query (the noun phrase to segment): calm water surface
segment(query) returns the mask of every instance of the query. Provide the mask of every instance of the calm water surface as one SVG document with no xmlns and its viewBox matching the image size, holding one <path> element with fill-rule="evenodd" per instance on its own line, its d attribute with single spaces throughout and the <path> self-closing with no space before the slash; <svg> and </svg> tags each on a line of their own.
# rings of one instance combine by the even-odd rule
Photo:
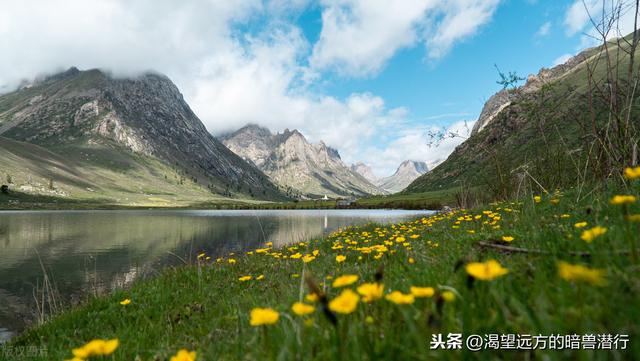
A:
<svg viewBox="0 0 640 361">
<path fill-rule="evenodd" d="M 60 301 L 66 306 L 76 304 L 92 294 L 102 294 L 127 285 L 137 278 L 151 276 L 163 267 L 179 265 L 193 260 L 200 250 L 214 257 L 256 248 L 270 241 L 276 246 L 313 238 L 319 238 L 340 227 L 374 222 L 383 223 L 408 220 L 430 213 L 425 211 L 379 210 L 219 210 L 163 211 L 32 211 L 0 212 L 0 343 L 36 320 L 38 315 L 33 291 L 41 290 L 45 273 L 60 296 Z"/>
</svg>

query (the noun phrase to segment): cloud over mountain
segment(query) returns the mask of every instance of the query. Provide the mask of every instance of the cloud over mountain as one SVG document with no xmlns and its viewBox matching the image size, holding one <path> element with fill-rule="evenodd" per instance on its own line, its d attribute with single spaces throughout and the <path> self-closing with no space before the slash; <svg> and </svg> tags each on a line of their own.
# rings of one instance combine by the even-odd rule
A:
<svg viewBox="0 0 640 361">
<path fill-rule="evenodd" d="M 362 159 L 377 133 L 399 133 L 411 114 L 410 109 L 386 106 L 384 98 L 365 90 L 339 96 L 324 93 L 322 85 L 332 77 L 375 76 L 398 51 L 409 47 L 424 46 L 428 58 L 441 58 L 459 41 L 474 34 L 489 21 L 499 2 L 495 0 L 461 0 L 451 1 L 417 0 L 392 3 L 380 1 L 338 0 L 323 0 L 317 3 L 300 0 L 294 2 L 247 0 L 199 0 L 183 3 L 166 0 L 48 0 L 26 0 L 6 3 L 0 13 L 0 48 L 4 50 L 0 62 L 0 92 L 6 92 L 38 74 L 52 73 L 75 65 L 82 69 L 103 68 L 118 76 L 127 76 L 151 69 L 167 74 L 182 90 L 186 99 L 211 132 L 216 133 L 237 128 L 249 122 L 257 122 L 272 129 L 299 128 L 313 141 L 324 139 L 330 145 L 339 145 L 348 161 Z M 308 7 L 318 7 L 321 21 L 317 39 L 309 37 L 295 20 Z M 396 138 L 375 147 L 391 147 Z M 398 164 L 395 159 L 387 164 Z"/>
</svg>

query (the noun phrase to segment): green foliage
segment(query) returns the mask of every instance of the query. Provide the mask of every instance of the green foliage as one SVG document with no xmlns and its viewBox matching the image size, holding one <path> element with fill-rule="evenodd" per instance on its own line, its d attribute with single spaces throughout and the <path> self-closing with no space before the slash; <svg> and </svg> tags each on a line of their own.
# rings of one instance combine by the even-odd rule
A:
<svg viewBox="0 0 640 361">
<path fill-rule="evenodd" d="M 496 83 L 500 85 L 505 89 L 510 87 L 514 89 L 516 88 L 519 82 L 525 80 L 525 78 L 518 76 L 515 71 L 511 71 L 505 74 L 500 70 L 496 64 L 494 64 L 500 78 Z"/>
</svg>

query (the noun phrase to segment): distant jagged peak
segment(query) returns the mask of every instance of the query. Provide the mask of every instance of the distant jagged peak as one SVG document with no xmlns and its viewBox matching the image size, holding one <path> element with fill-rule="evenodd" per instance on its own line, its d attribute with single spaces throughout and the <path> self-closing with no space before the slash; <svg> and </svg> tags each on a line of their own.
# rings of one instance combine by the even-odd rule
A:
<svg viewBox="0 0 640 361">
<path fill-rule="evenodd" d="M 248 131 L 261 132 L 266 132 L 270 134 L 271 134 L 271 131 L 266 127 L 260 125 L 256 123 L 248 123 L 237 131 L 238 132 Z"/>
<path fill-rule="evenodd" d="M 317 153 L 325 153 L 332 158 L 341 159 L 341 157 L 338 150 L 328 145 L 323 141 L 321 140 L 317 143 L 312 143 L 297 129 L 286 128 L 281 132 L 273 132 L 268 128 L 254 123 L 250 123 L 235 131 L 220 136 L 221 139 L 226 140 L 241 137 L 248 140 L 257 141 L 259 140 L 266 143 L 272 144 L 275 146 L 290 142 L 301 143 L 313 148 Z"/>
<path fill-rule="evenodd" d="M 306 141 L 306 137 L 297 129 L 294 129 L 290 130 L 289 128 L 285 128 L 285 130 L 281 134 L 286 137 L 295 136 L 297 136 L 305 139 Z"/>
<path fill-rule="evenodd" d="M 330 157 L 338 159 L 341 159 L 340 155 L 337 149 L 333 148 L 334 147 L 327 146 L 325 142 L 321 140 L 317 144 L 313 144 L 314 148 L 320 153 L 325 153 Z"/>
<path fill-rule="evenodd" d="M 358 162 L 356 163 L 351 165 L 351 170 L 359 174 L 364 177 L 364 178 L 370 182 L 375 183 L 378 179 L 378 178 L 373 171 L 371 167 L 366 164 L 362 162 Z"/>
<path fill-rule="evenodd" d="M 266 128 L 254 125 L 248 125 L 228 136 L 221 137 L 228 148 L 245 159 L 249 159 L 281 186 L 295 190 L 296 194 L 317 195 L 329 194 L 335 196 L 374 194 L 382 193 L 378 188 L 364 177 L 353 171 L 342 161 L 339 151 L 321 140 L 316 143 L 311 143 L 299 130 L 288 128 L 276 133 L 272 133 Z M 259 132 L 262 136 L 256 136 Z"/>
<path fill-rule="evenodd" d="M 428 171 L 428 167 L 426 163 L 421 161 L 409 160 L 404 160 L 399 166 L 396 171 L 396 174 L 403 171 L 414 171 L 418 173 L 423 174 L 427 172 Z"/>
<path fill-rule="evenodd" d="M 327 153 L 331 156 L 336 158 L 341 159 L 341 157 L 338 150 L 332 147 L 327 147 Z"/>
<path fill-rule="evenodd" d="M 239 134 L 249 134 L 260 137 L 265 137 L 265 138 L 273 136 L 272 132 L 267 128 L 259 125 L 255 123 L 249 123 L 237 130 L 230 133 L 224 137 L 232 137 Z"/>
<path fill-rule="evenodd" d="M 400 191 L 407 187 L 411 182 L 428 171 L 428 167 L 425 162 L 412 160 L 404 160 L 392 175 L 385 178 L 379 179 L 376 183 L 379 187 L 391 193 L 395 193 Z"/>
</svg>

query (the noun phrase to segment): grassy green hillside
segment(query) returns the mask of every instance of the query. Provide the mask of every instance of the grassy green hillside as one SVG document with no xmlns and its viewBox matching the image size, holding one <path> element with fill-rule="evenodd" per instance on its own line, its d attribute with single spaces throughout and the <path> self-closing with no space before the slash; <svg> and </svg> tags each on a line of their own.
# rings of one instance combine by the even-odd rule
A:
<svg viewBox="0 0 640 361">
<path fill-rule="evenodd" d="M 599 47 L 583 52 L 584 60 L 564 72 L 560 77 L 539 85 L 535 91 L 515 90 L 516 99 L 502 111 L 482 130 L 472 136 L 455 149 L 445 162 L 412 183 L 403 193 L 407 194 L 448 189 L 461 189 L 472 186 L 481 187 L 477 195 L 486 199 L 505 198 L 523 193 L 525 188 L 537 191 L 551 191 L 558 187 L 574 186 L 578 182 L 601 177 L 608 178 L 613 162 L 604 159 L 609 151 L 603 145 L 601 139 L 608 139 L 608 132 L 614 132 L 609 123 L 612 115 L 602 93 L 607 91 L 607 62 Z M 614 69 L 620 86 L 626 86 L 626 73 L 630 58 L 613 43 L 609 47 L 609 53 L 620 55 Z M 632 114 L 629 129 L 640 129 L 640 98 L 634 93 L 631 99 L 629 108 L 623 111 Z M 629 160 L 619 159 L 620 163 L 625 163 Z M 608 167 L 598 163 L 609 162 Z M 620 92 L 619 97 L 626 96 Z M 619 173 L 620 167 L 615 165 Z"/>
<path fill-rule="evenodd" d="M 203 202 L 218 203 L 239 203 L 228 198 L 216 195 L 191 180 L 184 177 L 180 170 L 168 167 L 165 163 L 153 158 L 118 150 L 116 146 L 110 147 L 97 144 L 68 144 L 58 147 L 53 146 L 51 150 L 32 144 L 0 137 L 0 183 L 9 185 L 9 194 L 0 194 L 0 208 L 34 208 L 55 206 L 82 207 L 183 207 Z"/>
</svg>

